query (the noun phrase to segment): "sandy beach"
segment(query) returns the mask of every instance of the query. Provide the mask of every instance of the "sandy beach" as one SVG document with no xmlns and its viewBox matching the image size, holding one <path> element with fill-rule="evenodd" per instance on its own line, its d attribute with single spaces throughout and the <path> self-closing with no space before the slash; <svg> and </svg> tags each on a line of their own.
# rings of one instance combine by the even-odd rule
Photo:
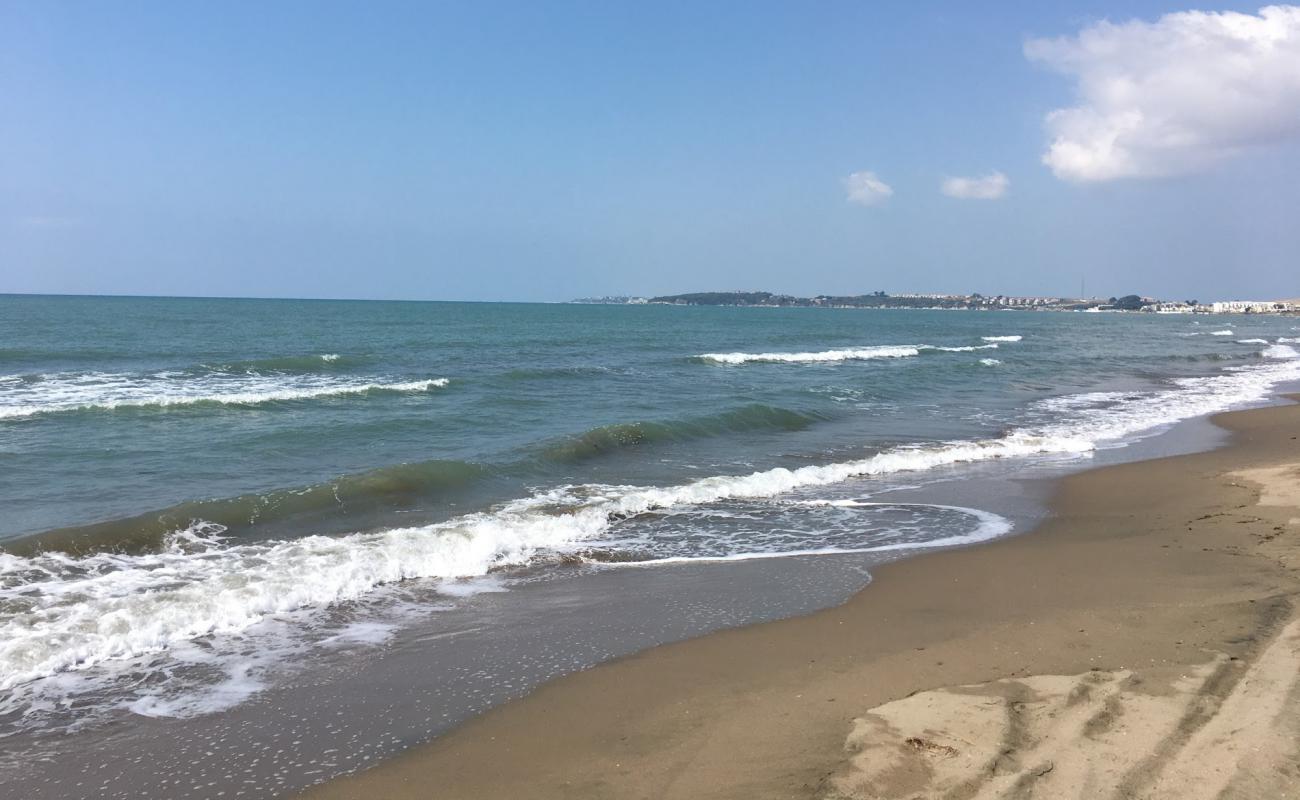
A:
<svg viewBox="0 0 1300 800">
<path fill-rule="evenodd" d="M 1051 518 L 1030 534 L 900 562 L 877 570 L 873 583 L 844 605 L 804 617 L 731 630 L 654 649 L 563 678 L 372 770 L 314 788 L 308 798 L 680 798 L 1285 797 L 1300 794 L 1300 624 L 1294 608 L 1300 573 L 1300 404 L 1222 414 L 1213 421 L 1233 434 L 1231 444 L 1213 452 L 1098 468 L 1065 478 L 1056 489 Z"/>
</svg>

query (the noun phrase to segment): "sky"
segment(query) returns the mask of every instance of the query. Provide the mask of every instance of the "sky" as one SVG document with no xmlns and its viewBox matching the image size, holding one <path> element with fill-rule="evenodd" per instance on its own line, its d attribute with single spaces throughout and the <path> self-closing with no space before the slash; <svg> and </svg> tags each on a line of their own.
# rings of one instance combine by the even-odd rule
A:
<svg viewBox="0 0 1300 800">
<path fill-rule="evenodd" d="M 925 292 L 1037 295 L 1147 295 L 1179 299 L 1300 297 L 1300 8 L 1223 3 L 1195 8 L 1179 2 L 654 2 L 79 2 L 0 0 L 0 292 L 549 301 L 589 296 L 759 289 L 800 295 Z"/>
</svg>

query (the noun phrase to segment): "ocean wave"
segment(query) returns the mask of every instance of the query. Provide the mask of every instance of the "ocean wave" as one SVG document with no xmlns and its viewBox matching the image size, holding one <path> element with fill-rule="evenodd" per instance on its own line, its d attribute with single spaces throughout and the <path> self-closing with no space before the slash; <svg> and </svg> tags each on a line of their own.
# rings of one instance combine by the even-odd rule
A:
<svg viewBox="0 0 1300 800">
<path fill-rule="evenodd" d="M 1249 339 L 1243 339 L 1237 340 L 1237 344 L 1270 344 L 1266 339 L 1258 338 L 1247 338 Z"/>
<path fill-rule="evenodd" d="M 696 357 L 702 361 L 733 365 L 755 362 L 778 363 L 822 363 L 855 360 L 890 359 L 914 357 L 927 352 L 969 352 L 998 348 L 996 343 L 981 345 L 961 346 L 909 345 L 889 345 L 807 352 L 779 353 L 748 353 L 742 352 L 702 354 Z"/>
<path fill-rule="evenodd" d="M 224 363 L 204 364 L 200 367 L 205 371 L 258 373 L 306 373 L 336 369 L 361 363 L 365 359 L 334 353 L 280 356 Z"/>
<path fill-rule="evenodd" d="M 979 363 L 985 366 L 997 366 L 1002 364 L 1003 362 L 998 359 L 992 358 L 981 358 Z"/>
<path fill-rule="evenodd" d="M 999 336 L 982 336 L 981 339 L 987 342 L 1018 342 L 1022 340 L 1023 336 L 1019 335 L 1003 335 Z"/>
<path fill-rule="evenodd" d="M 1210 333 L 1209 335 L 1216 336 L 1230 336 L 1234 335 L 1233 331 L 1229 329 L 1225 329 L 1223 330 L 1215 331 Z"/>
<path fill-rule="evenodd" d="M 157 552 L 168 547 L 176 531 L 185 529 L 198 520 L 220 527 L 226 542 L 281 528 L 310 526 L 319 532 L 330 524 L 355 528 L 358 515 L 398 511 L 424 506 L 434 500 L 443 500 L 496 473 L 493 467 L 453 460 L 434 460 L 383 467 L 300 488 L 274 490 L 228 498 L 187 502 L 136 516 L 52 530 L 5 542 L 2 549 L 12 555 L 33 555 L 52 550 L 78 556 L 108 551 L 119 555 Z"/>
<path fill-rule="evenodd" d="M 670 421 L 622 423 L 599 427 L 575 436 L 566 437 L 546 445 L 541 456 L 544 460 L 565 463 L 573 463 L 626 448 L 657 443 L 692 440 L 727 434 L 754 431 L 798 431 L 829 418 L 825 414 L 797 411 L 760 404 L 750 405 L 712 415 Z"/>
<path fill-rule="evenodd" d="M 828 419 L 828 415 L 753 404 L 715 414 L 680 420 L 628 423 L 605 426 L 545 444 L 537 455 L 517 462 L 489 465 L 450 460 L 434 460 L 394 465 L 342 476 L 309 486 L 259 492 L 228 498 L 187 502 L 139 515 L 41 532 L 4 543 L 2 549 L 12 554 L 28 555 L 55 550 L 79 556 L 101 551 L 136 554 L 159 551 L 173 532 L 201 519 L 222 527 L 226 540 L 270 535 L 279 530 L 308 527 L 317 532 L 326 532 L 330 526 L 356 526 L 358 517 L 391 513 L 454 499 L 464 490 L 492 477 L 533 476 L 546 467 L 537 461 L 572 464 L 633 447 L 754 431 L 798 431 Z"/>
<path fill-rule="evenodd" d="M 1295 359 L 1300 358 L 1300 352 L 1297 352 L 1295 348 L 1284 344 L 1273 344 L 1259 352 L 1262 357 L 1274 359 Z"/>
<path fill-rule="evenodd" d="M 875 476 L 931 470 L 963 463 L 1046 455 L 1079 455 L 1179 421 L 1266 398 L 1275 383 L 1300 379 L 1300 359 L 1230 369 L 1211 377 L 1178 379 L 1166 390 L 1088 398 L 1087 402 L 1062 403 L 1039 424 L 1027 425 L 998 438 L 896 447 L 861 459 L 795 468 L 780 467 L 739 475 L 717 475 L 670 487 L 590 485 L 559 487 L 436 524 L 346 535 L 229 543 L 221 526 L 198 524 L 175 535 L 161 552 L 142 554 L 100 553 L 78 556 L 53 551 L 28 556 L 0 555 L 0 690 L 64 671 L 167 649 L 209 634 L 238 632 L 274 615 L 360 598 L 382 585 L 410 579 L 447 579 L 481 575 L 503 567 L 531 563 L 538 555 L 571 552 L 641 514 L 727 501 L 775 498 L 793 491 Z"/>
<path fill-rule="evenodd" d="M 130 356 L 123 352 L 107 348 L 86 348 L 64 349 L 0 347 L 0 365 L 9 367 L 22 366 L 48 365 L 54 363 L 74 364 L 79 363 L 97 363 L 128 360 Z"/>
<path fill-rule="evenodd" d="M 0 420 L 74 411 L 107 411 L 126 408 L 162 408 L 199 405 L 252 406 L 269 403 L 377 393 L 398 393 L 421 392 L 448 385 L 448 379 L 441 378 L 406 381 L 384 381 L 371 378 L 332 378 L 325 376 L 225 375 L 213 374 L 194 376 L 179 372 L 159 372 L 147 374 L 92 373 L 59 373 L 37 376 L 22 376 L 22 380 L 0 383 Z"/>
<path fill-rule="evenodd" d="M 540 553 L 560 551 L 600 535 L 621 520 L 655 510 L 734 499 L 772 497 L 799 488 L 835 484 L 851 478 L 920 470 L 964 462 L 1052 452 L 1087 452 L 1092 444 L 1081 440 L 1043 438 L 1026 433 L 992 441 L 960 442 L 924 448 L 901 448 L 856 461 L 794 469 L 779 468 L 737 476 L 716 476 L 673 487 L 601 486 L 562 487 L 443 523 L 337 537 L 308 536 L 291 540 L 223 545 L 220 527 L 206 523 L 187 529 L 162 552 L 139 555 L 100 553 L 79 557 L 53 551 L 28 557 L 0 553 L 0 606 L 7 610 L 0 622 L 0 690 L 62 671 L 161 650 L 209 634 L 238 632 L 272 615 L 356 599 L 382 585 L 410 579 L 474 577 L 505 566 L 526 564 Z"/>
<path fill-rule="evenodd" d="M 629 371 L 625 368 L 617 368 L 601 365 L 569 365 L 558 367 L 531 367 L 515 368 L 503 373 L 500 378 L 507 381 L 568 380 L 577 377 L 602 377 L 612 374 L 625 373 Z"/>
</svg>

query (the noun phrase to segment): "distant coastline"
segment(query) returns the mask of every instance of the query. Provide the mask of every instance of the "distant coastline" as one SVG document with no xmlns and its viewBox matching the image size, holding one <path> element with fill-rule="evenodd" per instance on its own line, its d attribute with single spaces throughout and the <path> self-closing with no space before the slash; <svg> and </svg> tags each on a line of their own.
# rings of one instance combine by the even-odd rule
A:
<svg viewBox="0 0 1300 800">
<path fill-rule="evenodd" d="M 1133 294 L 1106 298 L 1077 298 L 1036 296 L 921 294 L 890 295 L 882 291 L 858 295 L 801 297 L 761 291 L 731 291 L 727 292 L 702 292 L 650 297 L 618 296 L 583 298 L 568 301 L 575 304 L 722 306 L 778 308 L 795 307 L 956 310 L 1013 310 L 1099 312 L 1129 312 L 1177 314 L 1240 313 L 1300 314 L 1300 300 L 1254 301 L 1222 301 L 1206 304 L 1194 300 L 1167 300 Z"/>
</svg>

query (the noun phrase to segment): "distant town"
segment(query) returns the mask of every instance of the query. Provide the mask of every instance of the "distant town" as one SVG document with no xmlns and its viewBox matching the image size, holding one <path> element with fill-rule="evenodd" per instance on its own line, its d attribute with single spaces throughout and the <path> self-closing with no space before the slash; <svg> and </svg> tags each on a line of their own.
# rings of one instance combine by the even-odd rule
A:
<svg viewBox="0 0 1300 800">
<path fill-rule="evenodd" d="M 1167 300 L 1131 294 L 1119 297 L 1101 298 L 1079 298 L 969 294 L 965 295 L 935 294 L 888 294 L 882 291 L 862 295 L 801 297 L 758 291 L 692 293 L 651 297 L 615 296 L 577 299 L 570 302 L 581 304 L 651 304 L 699 306 L 864 308 L 889 309 L 996 310 L 1157 313 L 1162 314 L 1211 314 L 1215 313 L 1300 314 L 1300 298 L 1284 300 L 1239 300 L 1202 303 L 1195 299 Z"/>
</svg>

